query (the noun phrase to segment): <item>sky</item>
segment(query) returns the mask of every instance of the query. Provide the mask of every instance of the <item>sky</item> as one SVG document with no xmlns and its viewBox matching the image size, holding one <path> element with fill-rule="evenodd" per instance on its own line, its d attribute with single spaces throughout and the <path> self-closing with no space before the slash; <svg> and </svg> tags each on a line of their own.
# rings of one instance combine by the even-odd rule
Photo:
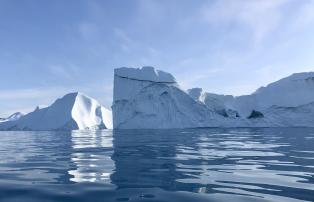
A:
<svg viewBox="0 0 314 202">
<path fill-rule="evenodd" d="M 0 0 L 0 117 L 5 117 L 17 111 L 30 112 L 37 106 L 48 106 L 56 99 L 70 92 L 79 91 L 96 99 L 109 109 L 112 103 L 113 69 L 122 66 L 132 67 L 151 66 L 173 74 L 183 89 L 202 87 L 205 91 L 222 94 L 242 95 L 251 93 L 260 87 L 296 72 L 314 71 L 314 0 L 210 0 L 206 1 L 176 0 L 65 0 Z"/>
</svg>

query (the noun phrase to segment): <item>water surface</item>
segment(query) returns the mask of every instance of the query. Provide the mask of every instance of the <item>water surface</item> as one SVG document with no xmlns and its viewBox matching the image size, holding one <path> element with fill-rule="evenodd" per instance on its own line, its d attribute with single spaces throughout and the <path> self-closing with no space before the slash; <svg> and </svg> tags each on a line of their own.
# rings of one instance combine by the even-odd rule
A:
<svg viewBox="0 0 314 202">
<path fill-rule="evenodd" d="M 167 130 L 76 131 L 68 132 L 56 131 L 52 132 L 0 131 L 0 201 L 10 202 L 15 201 L 31 202 L 94 201 L 163 201 L 167 202 L 196 201 L 257 201 L 291 202 L 298 201 L 314 201 L 314 129 L 306 128 L 244 129 L 201 129 Z"/>
</svg>

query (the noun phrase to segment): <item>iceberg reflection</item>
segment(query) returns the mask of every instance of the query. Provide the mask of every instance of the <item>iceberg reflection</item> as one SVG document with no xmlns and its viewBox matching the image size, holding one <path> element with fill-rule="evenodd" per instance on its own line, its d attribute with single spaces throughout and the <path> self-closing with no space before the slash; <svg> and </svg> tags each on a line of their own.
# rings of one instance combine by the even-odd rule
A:
<svg viewBox="0 0 314 202">
<path fill-rule="evenodd" d="M 112 152 L 112 141 L 113 139 L 111 130 L 100 130 L 96 131 L 71 131 L 71 138 L 73 151 L 71 154 L 71 160 L 73 163 L 72 169 L 67 172 L 71 175 L 70 181 L 75 182 L 90 182 L 111 183 L 110 176 L 115 168 L 114 163 L 111 158 Z"/>
</svg>

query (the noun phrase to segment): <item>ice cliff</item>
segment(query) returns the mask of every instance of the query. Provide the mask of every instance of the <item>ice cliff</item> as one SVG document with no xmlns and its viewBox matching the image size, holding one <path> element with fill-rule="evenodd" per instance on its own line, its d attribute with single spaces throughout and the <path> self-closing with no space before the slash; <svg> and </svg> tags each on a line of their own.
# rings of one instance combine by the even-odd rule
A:
<svg viewBox="0 0 314 202">
<path fill-rule="evenodd" d="M 16 120 L 8 121 L 0 123 L 0 130 L 65 130 L 88 129 L 95 129 L 112 128 L 112 118 L 111 111 L 107 109 L 102 106 L 95 100 L 91 98 L 80 93 L 70 93 L 61 98 L 56 100 L 53 104 L 48 107 L 40 109 L 38 107 L 32 112 L 27 114 Z"/>
</svg>

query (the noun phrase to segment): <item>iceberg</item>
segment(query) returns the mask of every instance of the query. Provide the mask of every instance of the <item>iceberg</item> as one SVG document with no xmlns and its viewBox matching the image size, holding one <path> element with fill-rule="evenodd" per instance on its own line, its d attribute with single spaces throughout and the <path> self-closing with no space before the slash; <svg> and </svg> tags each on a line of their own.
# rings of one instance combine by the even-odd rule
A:
<svg viewBox="0 0 314 202">
<path fill-rule="evenodd" d="M 220 117 L 215 114 L 214 112 L 207 108 L 205 104 L 200 103 L 196 101 L 180 88 L 175 79 L 171 74 L 159 70 L 155 70 L 153 67 L 131 68 L 122 67 L 114 70 L 114 91 L 113 104 L 112 108 L 113 112 L 113 127 L 117 129 L 146 129 L 159 128 L 188 128 L 213 126 L 218 126 Z"/>
<path fill-rule="evenodd" d="M 0 124 L 1 122 L 14 121 L 20 119 L 23 115 L 24 117 L 24 114 L 20 112 L 17 112 L 13 114 L 6 118 L 0 118 Z"/>
<path fill-rule="evenodd" d="M 182 89 L 173 75 L 149 66 L 139 68 L 120 67 L 114 70 L 114 82 L 112 112 L 99 104 L 96 100 L 78 92 L 68 94 L 57 100 L 50 106 L 42 109 L 38 107 L 32 112 L 25 115 L 16 113 L 7 118 L 0 119 L 0 130 L 70 130 L 93 129 L 159 129 L 182 128 L 217 127 L 314 127 L 314 72 L 297 73 L 260 88 L 251 94 L 242 96 L 222 95 L 205 92 L 200 88 L 194 88 L 187 90 Z"/>
<path fill-rule="evenodd" d="M 218 113 L 223 113 L 226 111 L 231 110 L 236 112 L 242 117 L 249 117 L 253 111 L 261 113 L 265 111 L 269 111 L 270 108 L 274 109 L 273 106 L 286 107 L 286 108 L 291 107 L 296 108 L 300 106 L 308 104 L 314 101 L 314 72 L 307 72 L 303 73 L 297 73 L 270 84 L 265 87 L 261 87 L 253 93 L 249 95 L 240 96 L 224 95 L 215 94 L 211 93 L 203 92 L 201 88 L 190 89 L 186 92 L 194 99 L 205 104 L 208 107 L 213 109 Z M 199 92 L 195 97 L 195 91 Z"/>
<path fill-rule="evenodd" d="M 89 129 L 101 129 L 112 128 L 112 116 L 111 111 L 100 105 L 96 100 L 78 92 L 74 93 L 70 93 L 57 100 L 51 105 L 45 108 L 40 109 L 38 106 L 33 112 L 27 114 L 16 120 L 13 120 L 0 123 L 0 130 L 66 130 Z"/>
<path fill-rule="evenodd" d="M 139 129 L 148 128 L 152 129 L 173 128 L 219 127 L 300 127 L 298 126 L 314 127 L 314 84 L 314 72 L 294 74 L 259 89 L 255 92 L 249 95 L 240 96 L 222 95 L 204 92 L 201 88 L 194 88 L 186 91 L 182 90 L 174 77 L 169 73 L 154 69 L 153 67 L 131 68 L 124 67 L 115 69 L 114 76 L 114 94 L 112 110 L 113 110 L 113 127 L 117 129 Z"/>
</svg>

